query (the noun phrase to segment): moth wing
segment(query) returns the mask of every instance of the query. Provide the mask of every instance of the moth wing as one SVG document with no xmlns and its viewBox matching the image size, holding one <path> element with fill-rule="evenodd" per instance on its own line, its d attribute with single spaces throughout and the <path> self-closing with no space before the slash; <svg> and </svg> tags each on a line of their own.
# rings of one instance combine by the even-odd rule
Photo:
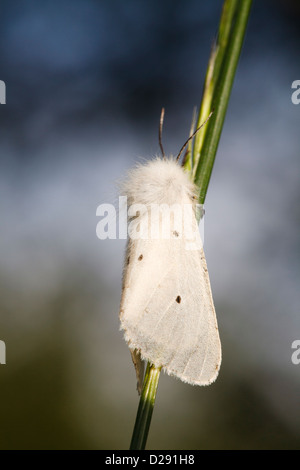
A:
<svg viewBox="0 0 300 470">
<path fill-rule="evenodd" d="M 207 385 L 213 382 L 217 377 L 221 361 L 221 348 L 216 317 L 205 258 L 199 232 L 192 244 L 184 238 L 173 232 L 171 238 L 166 240 L 160 239 L 130 240 L 127 248 L 120 314 L 121 327 L 125 332 L 125 338 L 131 350 L 138 350 L 144 360 L 148 360 L 157 367 L 162 366 L 169 375 L 173 375 L 190 384 Z"/>
</svg>

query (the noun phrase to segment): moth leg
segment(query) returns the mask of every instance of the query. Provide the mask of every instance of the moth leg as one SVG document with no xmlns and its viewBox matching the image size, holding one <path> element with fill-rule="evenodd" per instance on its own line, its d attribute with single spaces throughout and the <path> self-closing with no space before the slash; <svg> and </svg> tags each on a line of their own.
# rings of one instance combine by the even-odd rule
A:
<svg viewBox="0 0 300 470">
<path fill-rule="evenodd" d="M 144 374 L 145 364 L 141 357 L 140 352 L 139 350 L 135 349 L 134 350 L 130 350 L 132 359 L 135 369 L 137 381 L 137 390 L 139 395 L 140 395 L 142 390 L 143 384 Z"/>
</svg>

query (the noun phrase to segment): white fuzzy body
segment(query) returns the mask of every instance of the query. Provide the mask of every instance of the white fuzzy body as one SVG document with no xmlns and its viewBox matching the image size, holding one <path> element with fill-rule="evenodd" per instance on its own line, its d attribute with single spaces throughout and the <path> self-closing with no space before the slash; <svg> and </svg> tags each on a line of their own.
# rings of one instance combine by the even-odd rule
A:
<svg viewBox="0 0 300 470">
<path fill-rule="evenodd" d="M 196 230 L 192 250 L 186 248 L 189 246 L 185 233 L 185 224 L 179 227 L 173 216 L 171 220 L 169 237 L 165 238 L 161 234 L 155 239 L 149 237 L 149 215 L 152 204 L 160 204 L 175 205 L 178 209 L 189 204 L 192 208 L 193 214 L 189 224 L 193 227 L 187 227 L 194 230 L 197 225 L 195 214 L 196 188 L 180 165 L 172 158 L 165 160 L 159 158 L 138 166 L 130 172 L 122 187 L 122 194 L 128 198 L 128 206 L 135 204 L 144 204 L 147 210 L 132 218 L 131 224 L 139 227 L 140 232 L 148 235 L 139 239 L 129 239 L 126 253 L 120 314 L 121 327 L 124 331 L 126 340 L 136 363 L 138 356 L 152 363 L 157 367 L 162 367 L 169 374 L 191 384 L 208 385 L 216 379 L 221 361 L 221 348 L 216 318 L 204 253 L 198 230 Z"/>
<path fill-rule="evenodd" d="M 123 195 L 127 195 L 129 205 L 136 203 L 144 204 L 149 206 L 154 203 L 165 203 L 169 204 L 178 203 L 182 203 L 183 199 L 187 202 L 193 202 L 196 195 L 195 185 L 190 180 L 188 175 L 178 163 L 173 158 L 165 159 L 157 158 L 142 165 L 137 165 L 137 167 L 130 171 L 128 177 L 122 186 Z"/>
</svg>

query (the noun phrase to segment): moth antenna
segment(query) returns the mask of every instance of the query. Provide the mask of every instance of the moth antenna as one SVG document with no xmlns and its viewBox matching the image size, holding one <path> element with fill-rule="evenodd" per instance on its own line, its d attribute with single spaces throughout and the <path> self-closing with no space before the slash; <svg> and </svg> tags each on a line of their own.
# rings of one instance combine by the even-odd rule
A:
<svg viewBox="0 0 300 470">
<path fill-rule="evenodd" d="M 176 158 L 176 161 L 178 161 L 183 151 L 187 145 L 189 141 L 193 138 L 200 129 L 205 125 L 212 115 L 214 111 L 215 110 L 212 110 L 207 118 L 193 133 L 186 141 L 180 150 Z"/>
<path fill-rule="evenodd" d="M 195 106 L 193 110 L 192 120 L 190 129 L 189 136 L 189 138 L 194 131 L 196 124 L 197 107 Z M 191 149 L 187 148 L 185 152 L 183 157 L 182 166 L 184 166 L 188 158 L 190 158 L 189 153 L 191 153 Z"/>
<path fill-rule="evenodd" d="M 166 109 L 162 108 L 161 113 L 159 127 L 159 143 L 162 155 L 164 159 L 166 158 L 162 143 L 162 132 L 164 117 L 165 110 Z"/>
</svg>

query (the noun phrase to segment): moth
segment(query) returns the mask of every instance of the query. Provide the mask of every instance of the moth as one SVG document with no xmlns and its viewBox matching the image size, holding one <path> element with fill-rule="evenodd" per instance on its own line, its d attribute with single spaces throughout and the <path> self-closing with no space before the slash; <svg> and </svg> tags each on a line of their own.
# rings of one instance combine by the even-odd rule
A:
<svg viewBox="0 0 300 470">
<path fill-rule="evenodd" d="M 121 187 L 121 194 L 128 197 L 128 230 L 129 234 L 124 265 L 123 283 L 120 310 L 120 326 L 131 352 L 137 375 L 139 392 L 141 391 L 143 376 L 143 361 L 148 361 L 157 367 L 162 367 L 166 373 L 192 385 L 209 385 L 217 378 L 221 362 L 221 346 L 207 266 L 196 216 L 196 204 L 198 197 L 198 191 L 189 175 L 179 163 L 179 157 L 188 142 L 200 128 L 196 130 L 183 146 L 177 157 L 166 157 L 161 142 L 161 136 L 163 117 L 163 111 L 160 122 L 159 140 L 163 156 L 138 165 L 129 172 Z"/>
</svg>

